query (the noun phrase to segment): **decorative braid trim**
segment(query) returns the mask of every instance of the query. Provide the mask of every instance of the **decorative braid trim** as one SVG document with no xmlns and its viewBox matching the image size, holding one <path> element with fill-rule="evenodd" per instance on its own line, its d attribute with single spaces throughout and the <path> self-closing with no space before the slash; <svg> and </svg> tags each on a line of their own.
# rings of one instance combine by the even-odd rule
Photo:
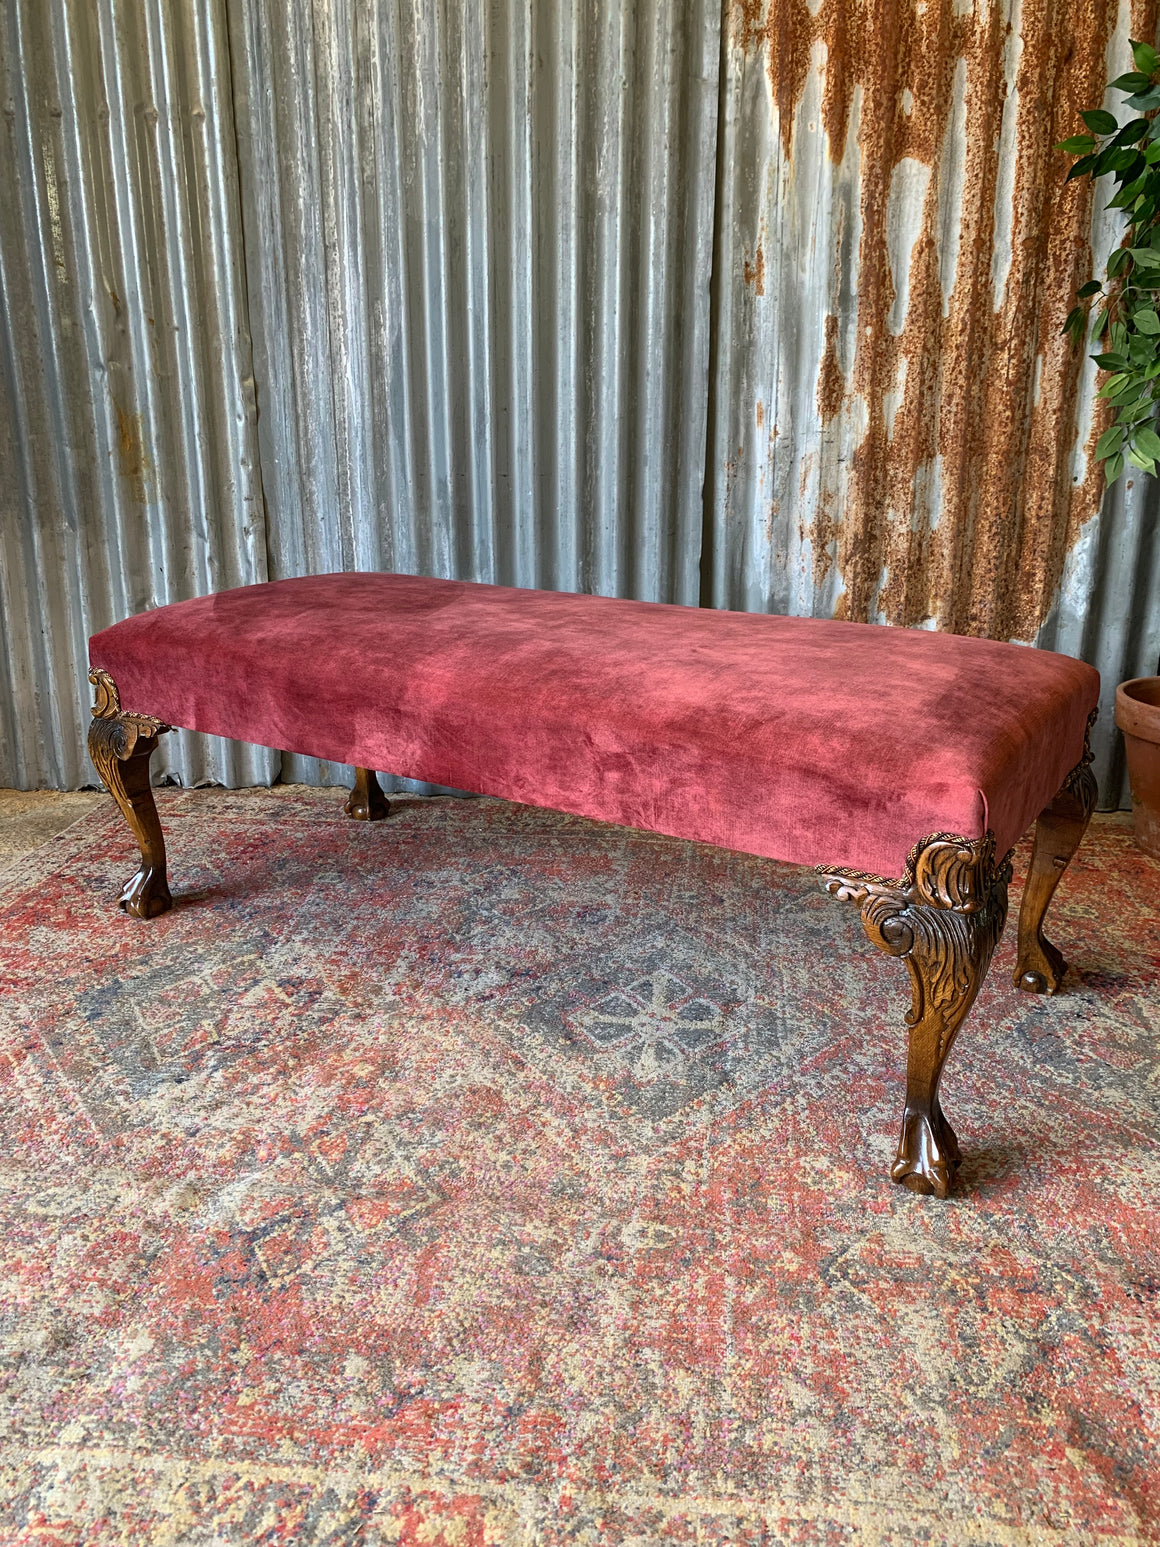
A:
<svg viewBox="0 0 1160 1547">
<path fill-rule="evenodd" d="M 962 850 L 973 849 L 989 841 L 993 852 L 994 836 L 989 830 L 983 839 L 969 839 L 957 834 L 941 832 L 920 839 L 909 852 L 904 876 L 896 880 L 857 870 L 821 865 L 814 867 L 815 873 L 866 887 L 905 893 L 914 889 L 920 857 L 924 851 L 935 845 L 948 845 Z M 1081 759 L 1066 777 L 1063 788 L 1077 796 L 1091 809 L 1095 802 L 1095 781 L 1089 770 L 1094 756 L 1090 743 L 1091 734 L 1099 715 L 1098 706 L 1090 712 L 1086 725 Z M 1010 860 L 1013 849 L 1004 857 L 1003 866 Z"/>
</svg>

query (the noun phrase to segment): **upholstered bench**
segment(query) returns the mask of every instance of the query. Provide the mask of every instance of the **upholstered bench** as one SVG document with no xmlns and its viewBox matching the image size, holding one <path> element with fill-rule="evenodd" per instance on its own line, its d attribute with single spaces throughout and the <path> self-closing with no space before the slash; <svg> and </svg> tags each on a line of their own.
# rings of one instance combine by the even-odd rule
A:
<svg viewBox="0 0 1160 1547">
<path fill-rule="evenodd" d="M 1011 848 L 1038 815 L 1035 845 L 1020 918 L 1017 987 L 1054 993 L 1066 966 L 1041 929 L 1048 902 L 1086 827 L 1096 798 L 1086 737 L 1098 696 L 1098 673 L 1069 657 L 1003 643 L 921 631 L 663 605 L 382 574 L 339 574 L 270 583 L 162 607 L 98 632 L 89 643 L 96 700 L 89 740 L 93 760 L 137 836 L 143 864 L 120 898 L 128 913 L 147 919 L 171 907 L 163 840 L 149 784 L 149 759 L 163 730 L 179 726 L 356 766 L 349 815 L 373 819 L 387 812 L 373 769 L 819 868 L 828 891 L 857 904 L 872 943 L 907 962 L 912 982 L 905 1108 L 893 1180 L 945 1198 L 961 1153 L 938 1099 L 940 1072 L 1004 928 Z"/>
</svg>

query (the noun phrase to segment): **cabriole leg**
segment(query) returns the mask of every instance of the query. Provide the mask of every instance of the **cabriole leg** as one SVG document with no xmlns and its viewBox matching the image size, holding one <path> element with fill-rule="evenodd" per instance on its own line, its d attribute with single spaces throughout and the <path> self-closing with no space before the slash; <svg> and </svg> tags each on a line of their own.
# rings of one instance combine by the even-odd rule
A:
<svg viewBox="0 0 1160 1547">
<path fill-rule="evenodd" d="M 1091 755 L 1085 743 L 1085 757 L 1069 775 L 1062 788 L 1037 820 L 1033 850 L 1019 914 L 1018 959 L 1013 978 L 1015 986 L 1027 992 L 1055 994 L 1068 967 L 1060 951 L 1044 936 L 1042 924 L 1051 899 L 1088 826 L 1097 799 L 1097 785 L 1090 766 Z"/>
<path fill-rule="evenodd" d="M 961 1156 L 956 1137 L 940 1106 L 939 1085 L 945 1061 L 983 981 L 1006 918 L 1010 861 L 995 863 L 993 839 L 971 840 L 938 834 L 917 846 L 910 858 L 907 877 L 895 884 L 840 874 L 826 875 L 825 885 L 833 895 L 858 903 L 867 936 L 880 950 L 906 960 L 912 986 L 905 1108 L 892 1179 L 916 1192 L 947 1198 Z"/>
<path fill-rule="evenodd" d="M 384 819 L 389 813 L 388 802 L 379 785 L 374 771 L 355 766 L 355 784 L 344 806 L 345 811 L 352 819 L 372 821 Z"/>
<path fill-rule="evenodd" d="M 168 884 L 164 840 L 150 784 L 150 759 L 158 744 L 158 736 L 169 728 L 153 718 L 121 712 L 117 689 L 109 674 L 94 670 L 89 676 L 97 691 L 88 738 L 89 752 L 99 774 L 124 815 L 138 843 L 143 861 L 138 871 L 126 885 L 118 901 L 127 912 L 140 919 L 149 919 L 167 911 L 173 906 Z"/>
</svg>

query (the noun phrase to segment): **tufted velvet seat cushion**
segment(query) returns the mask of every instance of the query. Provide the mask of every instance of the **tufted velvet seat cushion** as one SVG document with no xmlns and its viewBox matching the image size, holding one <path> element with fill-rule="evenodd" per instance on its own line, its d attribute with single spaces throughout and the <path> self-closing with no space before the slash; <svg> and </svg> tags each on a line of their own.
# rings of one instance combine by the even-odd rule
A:
<svg viewBox="0 0 1160 1547">
<path fill-rule="evenodd" d="M 719 611 L 384 574 L 335 574 L 246 587 L 133 616 L 90 639 L 90 661 L 116 679 L 124 710 L 158 717 L 170 724 L 790 861 L 901 877 L 911 845 L 936 831 L 976 838 L 993 828 L 1000 855 L 1019 838 L 1080 759 L 1100 680 L 1094 669 L 1069 657 L 1010 644 L 916 630 Z"/>
</svg>

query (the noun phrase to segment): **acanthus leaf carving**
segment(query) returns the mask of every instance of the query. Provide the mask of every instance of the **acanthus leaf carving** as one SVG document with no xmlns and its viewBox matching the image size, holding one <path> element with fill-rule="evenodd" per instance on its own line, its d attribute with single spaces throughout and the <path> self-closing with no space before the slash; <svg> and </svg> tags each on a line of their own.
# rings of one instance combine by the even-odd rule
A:
<svg viewBox="0 0 1160 1547">
<path fill-rule="evenodd" d="M 126 712 L 122 709 L 117 685 L 109 673 L 98 667 L 89 671 L 89 680 L 95 689 L 95 699 L 92 710 L 93 726 L 110 727 L 104 738 L 112 754 L 121 759 L 127 759 L 135 754 L 138 742 L 162 734 L 171 728 L 161 720 L 151 716 Z"/>
<path fill-rule="evenodd" d="M 833 896 L 858 904 L 866 935 L 878 949 L 906 961 L 912 984 L 912 1007 L 905 1020 L 910 1028 L 906 1104 L 899 1150 L 891 1176 L 916 1190 L 946 1197 L 959 1152 L 956 1138 L 939 1105 L 938 1086 L 943 1064 L 984 977 L 1005 922 L 1007 887 L 1011 874 L 1010 856 L 996 864 L 993 834 L 976 840 L 942 832 L 920 841 L 910 853 L 905 876 L 895 883 L 857 872 L 823 871 L 824 885 Z"/>
<path fill-rule="evenodd" d="M 152 918 L 173 906 L 167 879 L 164 841 L 151 789 L 149 767 L 158 736 L 170 728 L 158 718 L 123 711 L 116 683 L 108 672 L 95 668 L 88 674 L 96 692 L 87 744 L 95 767 L 124 815 L 141 849 L 141 867 L 125 887 L 119 902 L 126 911 L 142 919 Z"/>
</svg>

